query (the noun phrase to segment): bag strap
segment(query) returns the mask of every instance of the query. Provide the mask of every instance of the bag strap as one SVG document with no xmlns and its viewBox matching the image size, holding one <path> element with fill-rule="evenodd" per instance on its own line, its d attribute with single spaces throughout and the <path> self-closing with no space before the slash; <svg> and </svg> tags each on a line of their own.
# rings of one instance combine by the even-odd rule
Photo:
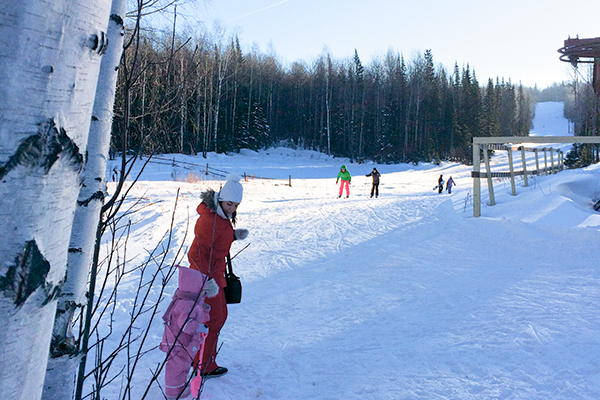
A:
<svg viewBox="0 0 600 400">
<path fill-rule="evenodd" d="M 227 260 L 228 271 L 228 275 L 234 275 L 232 267 L 232 263 L 230 255 L 230 253 L 228 253 L 226 258 Z"/>
</svg>

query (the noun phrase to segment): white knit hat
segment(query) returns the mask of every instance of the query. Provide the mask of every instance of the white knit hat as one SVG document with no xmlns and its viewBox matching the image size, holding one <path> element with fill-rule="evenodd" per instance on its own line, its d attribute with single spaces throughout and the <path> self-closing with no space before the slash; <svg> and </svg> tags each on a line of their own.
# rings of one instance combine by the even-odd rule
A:
<svg viewBox="0 0 600 400">
<path fill-rule="evenodd" d="M 243 194 L 243 188 L 240 182 L 241 178 L 239 175 L 231 174 L 227 176 L 226 184 L 222 188 L 219 193 L 218 200 L 221 201 L 229 201 L 237 203 L 241 203 Z"/>
</svg>

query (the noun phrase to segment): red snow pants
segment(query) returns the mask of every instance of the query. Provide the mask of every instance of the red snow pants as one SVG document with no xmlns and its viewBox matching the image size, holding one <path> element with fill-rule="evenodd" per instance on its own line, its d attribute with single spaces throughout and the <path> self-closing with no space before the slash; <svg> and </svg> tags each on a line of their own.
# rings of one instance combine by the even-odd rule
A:
<svg viewBox="0 0 600 400">
<path fill-rule="evenodd" d="M 208 327 L 208 335 L 205 341 L 204 352 L 202 356 L 202 361 L 200 366 L 203 373 L 208 373 L 214 371 L 218 366 L 215 360 L 218 347 L 218 337 L 221 329 L 226 321 L 228 313 L 227 310 L 227 306 L 223 289 L 221 287 L 216 297 L 205 299 L 205 303 L 211 306 L 210 315 L 210 321 L 204 324 Z M 194 365 L 198 364 L 200 356 L 199 351 L 194 358 Z"/>
</svg>

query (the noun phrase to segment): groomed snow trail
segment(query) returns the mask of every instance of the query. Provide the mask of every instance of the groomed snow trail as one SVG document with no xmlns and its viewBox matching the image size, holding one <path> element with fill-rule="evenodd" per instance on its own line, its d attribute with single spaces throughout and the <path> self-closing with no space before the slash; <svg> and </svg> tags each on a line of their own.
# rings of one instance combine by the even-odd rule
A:
<svg viewBox="0 0 600 400">
<path fill-rule="evenodd" d="M 546 217 L 555 213 L 595 217 L 578 198 L 590 198 L 571 180 L 598 181 L 598 172 L 566 171 L 552 186 L 552 195 L 539 188 L 526 189 L 517 197 L 500 194 L 499 206 L 484 208 L 482 218 L 472 218 L 470 206 L 464 209 L 468 167 L 452 171 L 459 184 L 455 195 L 438 194 L 430 189 L 441 171 L 388 173 L 378 199 L 369 199 L 357 182 L 349 199 L 337 199 L 337 188 L 330 179 L 297 180 L 292 188 L 252 179 L 245 184 L 244 202 L 240 205 L 238 226 L 251 230 L 247 241 L 233 243 L 232 255 L 250 243 L 234 260 L 234 269 L 245 285 L 242 304 L 229 306 L 229 318 L 223 330 L 220 363 L 231 369 L 226 377 L 207 381 L 202 399 L 454 399 L 599 399 L 600 350 L 600 275 L 596 267 L 600 252 L 597 247 L 598 219 L 589 227 L 574 228 L 585 220 L 581 217 L 547 226 L 547 218 L 533 218 L 532 224 L 501 216 L 527 214 L 517 208 L 520 198 L 542 196 L 535 205 L 544 209 Z M 189 245 L 193 224 L 200 191 L 213 184 L 161 183 L 162 193 L 156 196 L 142 183 L 136 190 L 148 206 L 138 217 L 141 229 L 134 229 L 131 241 L 149 250 L 168 229 L 177 187 L 182 188 L 175 219 L 175 244 Z M 163 329 L 157 319 L 152 333 L 158 342 Z M 163 354 L 156 351 L 148 365 L 160 363 Z M 120 310 L 125 316 L 129 302 L 123 297 Z"/>
<path fill-rule="evenodd" d="M 266 279 L 250 279 L 244 286 L 244 304 L 230 307 L 230 319 L 222 337 L 224 344 L 220 360 L 231 360 L 232 372 L 220 382 L 208 381 L 205 398 L 358 399 L 484 399 L 513 398 L 534 399 L 597 398 L 599 388 L 586 382 L 598 372 L 598 360 L 588 354 L 600 354 L 594 322 L 600 301 L 600 277 L 589 269 L 596 261 L 583 259 L 589 267 L 569 268 L 571 250 L 562 246 L 562 233 L 517 222 L 476 220 L 459 218 L 447 197 L 398 195 L 396 199 L 369 201 L 323 200 L 326 218 L 313 209 L 298 212 L 309 224 L 288 223 L 304 233 L 285 228 L 287 221 L 255 221 L 265 243 L 275 255 L 283 245 L 287 253 Z M 599 255 L 595 245 L 597 232 L 579 231 L 577 254 Z M 256 249 L 256 261 L 269 265 L 276 260 Z M 242 274 L 252 262 L 238 262 Z M 297 253 L 316 249 L 312 257 Z M 568 332 L 582 332 L 575 341 Z M 563 280 L 568 280 L 570 289 L 564 292 Z M 543 245 L 547 252 L 530 251 Z M 297 256 L 308 263 L 294 263 Z M 377 223 L 386 220 L 385 228 Z"/>
<path fill-rule="evenodd" d="M 247 241 L 233 243 L 232 255 L 250 243 L 234 260 L 234 269 L 243 281 L 243 303 L 229 306 L 229 317 L 221 335 L 223 345 L 217 361 L 231 370 L 225 377 L 207 381 L 201 399 L 370 400 L 454 399 L 593 400 L 600 398 L 600 284 L 598 236 L 600 232 L 600 215 L 591 209 L 591 199 L 600 197 L 600 166 L 534 178 L 527 188 L 518 180 L 516 197 L 511 195 L 508 181 L 495 181 L 496 206 L 486 207 L 486 188 L 482 194 L 482 218 L 472 218 L 470 167 L 453 164 L 376 166 L 383 175 L 379 199 L 369 199 L 370 179 L 363 176 L 373 168 L 372 164 L 356 165 L 305 151 L 274 149 L 259 154 L 215 155 L 207 161 L 233 171 L 247 171 L 281 180 L 248 180 L 239 210 L 239 227 L 251 230 Z M 173 244 L 166 259 L 174 260 L 178 246 L 190 246 L 200 192 L 210 187 L 218 190 L 219 182 L 186 183 L 162 181 L 175 173 L 157 167 L 148 181 L 137 183 L 130 200 L 142 197 L 143 211 L 130 216 L 133 223 L 127 256 L 133 266 L 158 244 L 165 246 L 178 187 L 181 195 L 174 218 Z M 132 273 L 121 291 L 114 320 L 116 324 L 127 319 L 138 282 Z M 340 163 L 348 164 L 353 176 L 350 199 L 338 199 L 335 179 Z M 451 196 L 432 191 L 439 175 L 452 175 L 457 184 Z M 551 126 L 562 107 L 553 103 L 540 105 L 552 112 L 535 114 L 552 119 L 546 125 L 536 119 L 535 133 L 544 134 L 544 126 Z M 144 357 L 144 367 L 152 369 L 165 358 L 162 352 L 153 349 Z M 157 345 L 163 332 L 160 318 L 156 318 L 150 332 L 151 344 Z M 134 395 L 143 391 L 150 374 L 136 376 Z M 119 381 L 104 391 L 105 398 L 118 399 Z M 494 168 L 506 169 L 506 157 L 492 156 Z M 155 385 L 151 400 L 163 399 Z M 175 278 L 165 292 L 174 293 Z M 283 184 L 292 172 L 292 187 Z"/>
</svg>

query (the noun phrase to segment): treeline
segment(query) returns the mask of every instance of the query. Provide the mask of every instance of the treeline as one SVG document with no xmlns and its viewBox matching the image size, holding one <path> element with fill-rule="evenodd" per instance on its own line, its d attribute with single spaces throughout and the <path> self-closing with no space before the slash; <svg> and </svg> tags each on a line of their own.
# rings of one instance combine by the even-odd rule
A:
<svg viewBox="0 0 600 400">
<path fill-rule="evenodd" d="M 481 86 L 469 65 L 461 67 L 456 64 L 451 72 L 435 64 L 432 52 L 428 50 L 410 60 L 392 51 L 365 66 L 356 51 L 353 58 L 337 60 L 325 53 L 310 63 L 295 62 L 286 67 L 275 54 L 254 51 L 243 53 L 237 37 L 226 41 L 205 36 L 188 39 L 176 36 L 142 33 L 136 43 L 125 50 L 118 84 L 112 147 L 114 151 L 203 153 L 238 151 L 242 148 L 256 149 L 282 143 L 358 160 L 369 159 L 387 163 L 450 160 L 470 163 L 472 136 L 510 136 L 527 135 L 533 116 L 533 100 L 529 89 L 497 78 Z"/>
<path fill-rule="evenodd" d="M 572 123 L 570 128 L 575 136 L 597 136 L 600 132 L 600 97 L 594 93 L 592 84 L 593 80 L 593 70 L 591 64 L 581 64 L 574 72 L 573 79 L 569 82 L 557 83 L 541 91 L 534 91 L 533 94 L 538 101 L 559 101 L 564 102 L 564 117 Z M 600 162 L 600 146 L 593 144 L 575 144 L 567 155 L 564 163 L 570 167 L 583 167 Z"/>
</svg>

